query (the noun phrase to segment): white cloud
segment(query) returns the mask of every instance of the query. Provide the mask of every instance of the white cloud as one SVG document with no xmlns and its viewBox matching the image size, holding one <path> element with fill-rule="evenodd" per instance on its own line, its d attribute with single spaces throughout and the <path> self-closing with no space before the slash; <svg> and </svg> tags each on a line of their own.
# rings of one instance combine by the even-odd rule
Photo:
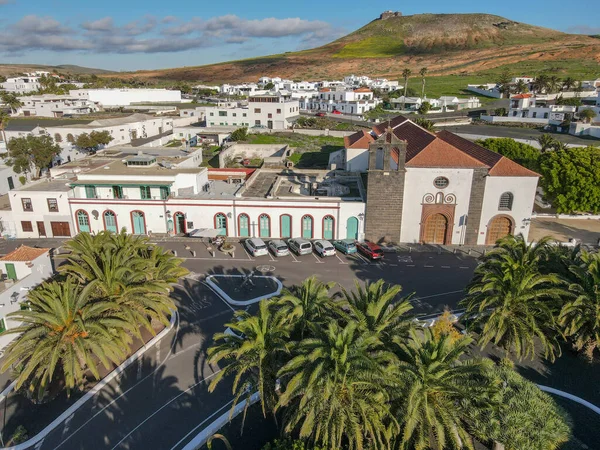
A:
<svg viewBox="0 0 600 450">
<path fill-rule="evenodd" d="M 567 27 L 567 32 L 570 33 L 582 34 L 589 35 L 595 35 L 600 34 L 600 27 L 595 26 L 583 25 L 575 25 L 568 28 Z"/>
</svg>

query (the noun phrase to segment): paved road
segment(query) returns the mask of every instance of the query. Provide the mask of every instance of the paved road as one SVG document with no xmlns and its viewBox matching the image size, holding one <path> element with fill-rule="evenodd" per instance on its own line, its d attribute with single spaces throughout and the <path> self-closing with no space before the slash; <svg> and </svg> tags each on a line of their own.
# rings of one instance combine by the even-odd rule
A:
<svg viewBox="0 0 600 450">
<path fill-rule="evenodd" d="M 535 140 L 544 133 L 535 129 L 531 129 L 511 127 L 505 127 L 493 125 L 486 125 L 477 124 L 473 125 L 449 126 L 443 128 L 454 133 L 470 134 L 491 137 L 506 137 L 516 139 L 520 139 Z M 600 140 L 591 138 L 587 139 L 564 134 L 552 133 L 552 136 L 566 143 L 584 146 L 593 145 L 600 145 Z"/>
</svg>

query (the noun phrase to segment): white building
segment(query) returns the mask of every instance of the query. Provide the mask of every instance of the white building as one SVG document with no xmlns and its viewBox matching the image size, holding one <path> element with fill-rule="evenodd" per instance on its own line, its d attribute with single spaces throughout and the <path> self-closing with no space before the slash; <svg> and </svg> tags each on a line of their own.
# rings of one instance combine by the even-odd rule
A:
<svg viewBox="0 0 600 450">
<path fill-rule="evenodd" d="M 300 105 L 298 100 L 285 98 L 277 95 L 262 95 L 249 97 L 247 106 L 240 104 L 234 107 L 204 107 L 204 114 L 207 127 L 259 127 L 279 130 L 288 129 L 291 125 L 294 119 L 299 116 Z"/>
<path fill-rule="evenodd" d="M 376 107 L 382 101 L 374 97 L 373 92 L 368 88 L 363 88 L 349 89 L 341 87 L 334 88 L 336 89 L 323 88 L 319 91 L 318 96 L 310 98 L 301 99 L 301 108 L 305 110 L 316 110 L 328 112 L 338 111 L 345 114 L 358 115 L 362 114 Z"/>
<path fill-rule="evenodd" d="M 220 93 L 226 95 L 246 96 L 253 95 L 257 93 L 264 93 L 265 91 L 255 83 L 243 83 L 235 85 L 226 84 L 220 85 Z"/>
<path fill-rule="evenodd" d="M 34 116 L 59 118 L 65 115 L 70 115 L 89 114 L 100 109 L 97 104 L 87 99 L 82 98 L 70 95 L 65 95 L 43 94 L 45 95 L 24 96 L 19 98 L 22 105 L 16 113 L 26 116 Z"/>
<path fill-rule="evenodd" d="M 50 249 L 21 246 L 0 259 L 0 271 L 2 276 L 0 282 L 0 350 L 5 347 L 19 334 L 7 334 L 2 332 L 19 326 L 20 322 L 5 317 L 10 313 L 18 311 L 26 306 L 27 293 L 54 274 L 49 253 Z"/>
<path fill-rule="evenodd" d="M 546 104 L 545 103 L 540 104 L 538 97 L 532 94 L 519 94 L 511 96 L 509 106 L 508 117 L 516 117 L 526 119 L 544 119 L 548 124 L 558 125 L 567 119 L 572 118 L 577 108 L 574 106 Z"/>
<path fill-rule="evenodd" d="M 106 108 L 111 107 L 128 106 L 137 104 L 152 103 L 182 103 L 181 92 L 177 90 L 157 89 L 114 88 L 116 89 L 83 89 L 71 90 L 70 95 L 82 99 L 86 99 L 99 104 Z"/>
<path fill-rule="evenodd" d="M 30 76 L 26 75 L 24 76 L 8 78 L 4 83 L 0 83 L 0 88 L 5 90 L 5 91 L 17 94 L 23 94 L 30 93 L 38 91 L 41 86 L 39 82 L 39 77 L 35 76 Z"/>
<path fill-rule="evenodd" d="M 495 98 L 502 98 L 503 94 L 500 90 L 498 83 L 484 83 L 482 84 L 471 84 L 467 85 L 467 90 L 474 93 L 488 97 Z"/>
</svg>

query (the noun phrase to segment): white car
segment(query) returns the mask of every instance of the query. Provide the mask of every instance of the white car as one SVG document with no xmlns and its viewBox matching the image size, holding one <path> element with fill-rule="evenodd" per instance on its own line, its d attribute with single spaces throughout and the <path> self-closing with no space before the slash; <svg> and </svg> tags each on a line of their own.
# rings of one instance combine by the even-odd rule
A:
<svg viewBox="0 0 600 450">
<path fill-rule="evenodd" d="M 321 257 L 330 256 L 335 256 L 336 252 L 335 248 L 332 243 L 326 240 L 316 240 L 313 245 L 315 250 Z"/>
<path fill-rule="evenodd" d="M 275 256 L 279 257 L 281 256 L 285 256 L 289 255 L 289 251 L 288 247 L 284 241 L 279 239 L 274 239 L 276 240 L 271 240 L 268 245 L 269 248 Z"/>
<path fill-rule="evenodd" d="M 261 256 L 268 255 L 268 251 L 267 246 L 263 240 L 259 238 L 250 238 L 245 241 L 245 245 L 249 253 L 253 256 Z"/>
</svg>

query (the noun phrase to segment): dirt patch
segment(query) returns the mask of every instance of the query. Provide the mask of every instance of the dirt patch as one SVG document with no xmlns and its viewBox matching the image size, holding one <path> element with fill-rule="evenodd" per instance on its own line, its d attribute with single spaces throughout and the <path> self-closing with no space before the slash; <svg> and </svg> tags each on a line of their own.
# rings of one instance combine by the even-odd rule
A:
<svg viewBox="0 0 600 450">
<path fill-rule="evenodd" d="M 565 242 L 572 238 L 580 239 L 582 243 L 592 245 L 597 245 L 600 235 L 600 220 L 596 219 L 567 219 L 545 218 L 533 218 L 529 234 L 529 241 L 536 241 L 545 236 L 549 235 L 560 241 Z"/>
</svg>

